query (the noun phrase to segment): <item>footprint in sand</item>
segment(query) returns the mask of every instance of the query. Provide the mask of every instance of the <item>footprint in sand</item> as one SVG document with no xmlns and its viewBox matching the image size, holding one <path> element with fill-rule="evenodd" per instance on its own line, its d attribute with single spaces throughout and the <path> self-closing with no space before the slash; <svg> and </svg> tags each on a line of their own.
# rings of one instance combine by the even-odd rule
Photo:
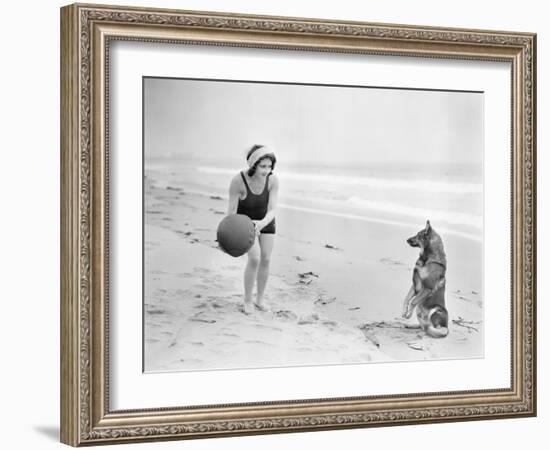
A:
<svg viewBox="0 0 550 450">
<path fill-rule="evenodd" d="M 211 319 L 199 317 L 193 317 L 188 320 L 195 322 L 199 322 L 211 324 L 216 323 L 216 321 L 215 319 Z"/>
<path fill-rule="evenodd" d="M 276 317 L 288 320 L 292 320 L 293 321 L 297 319 L 297 315 L 293 312 L 289 310 L 280 310 L 275 312 Z"/>
<path fill-rule="evenodd" d="M 181 278 L 190 278 L 194 276 L 193 274 L 189 273 L 180 273 L 176 274 L 176 277 Z"/>
<path fill-rule="evenodd" d="M 302 318 L 298 321 L 298 325 L 302 325 L 313 324 L 317 323 L 319 321 L 319 317 L 317 314 L 313 314 Z"/>
<path fill-rule="evenodd" d="M 240 336 L 236 334 L 232 333 L 221 333 L 222 336 L 230 337 L 235 338 L 240 338 Z"/>
<path fill-rule="evenodd" d="M 207 290 L 206 291 L 210 290 L 211 286 L 210 284 L 197 284 L 193 286 L 197 289 L 203 290 Z"/>
<path fill-rule="evenodd" d="M 202 311 L 189 318 L 189 321 L 206 323 L 211 324 L 216 323 L 216 319 L 209 318 L 204 316 L 204 311 Z"/>
<path fill-rule="evenodd" d="M 258 329 L 269 330 L 281 332 L 282 330 L 281 328 L 267 325 L 263 324 L 255 324 L 254 327 Z"/>
<path fill-rule="evenodd" d="M 194 306 L 194 308 L 199 309 L 208 309 L 208 303 L 204 302 L 202 302 Z"/>
<path fill-rule="evenodd" d="M 248 340 L 244 342 L 248 344 L 258 344 L 266 346 L 270 346 L 272 345 L 268 343 L 260 340 Z"/>
<path fill-rule="evenodd" d="M 411 327 L 407 324 L 395 321 L 383 321 L 379 322 L 372 322 L 366 323 L 358 327 L 364 334 L 367 340 L 371 341 L 376 347 L 380 348 L 384 340 L 390 339 L 393 342 L 401 342 L 407 345 L 411 342 L 414 346 L 417 342 L 421 342 L 424 336 L 419 330 L 418 326 Z M 381 330 L 385 330 L 382 334 Z"/>
</svg>

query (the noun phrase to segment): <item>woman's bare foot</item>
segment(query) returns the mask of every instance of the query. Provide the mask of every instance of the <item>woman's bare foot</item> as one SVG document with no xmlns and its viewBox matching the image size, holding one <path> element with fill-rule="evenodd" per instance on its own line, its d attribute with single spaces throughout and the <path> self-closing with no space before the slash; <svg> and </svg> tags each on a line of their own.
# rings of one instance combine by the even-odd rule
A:
<svg viewBox="0 0 550 450">
<path fill-rule="evenodd" d="M 245 301 L 243 307 L 244 305 L 243 310 L 244 314 L 249 315 L 253 313 L 254 311 L 254 307 L 252 303 L 252 302 Z"/>
<path fill-rule="evenodd" d="M 254 301 L 254 306 L 259 310 L 264 312 L 269 310 L 265 304 L 263 297 L 258 295 L 255 302 Z"/>
<path fill-rule="evenodd" d="M 263 312 L 269 311 L 269 309 L 265 304 L 256 302 L 254 305 L 257 309 Z"/>
</svg>

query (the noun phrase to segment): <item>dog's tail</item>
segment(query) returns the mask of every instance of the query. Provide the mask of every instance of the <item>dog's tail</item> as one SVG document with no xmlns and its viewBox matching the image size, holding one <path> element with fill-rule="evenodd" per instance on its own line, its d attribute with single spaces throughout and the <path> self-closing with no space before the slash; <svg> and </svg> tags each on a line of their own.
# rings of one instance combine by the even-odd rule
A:
<svg viewBox="0 0 550 450">
<path fill-rule="evenodd" d="M 435 338 L 442 338 L 446 337 L 449 333 L 448 322 L 448 313 L 446 309 L 439 306 L 433 309 L 430 313 L 428 318 L 429 324 L 426 330 L 427 334 Z"/>
</svg>

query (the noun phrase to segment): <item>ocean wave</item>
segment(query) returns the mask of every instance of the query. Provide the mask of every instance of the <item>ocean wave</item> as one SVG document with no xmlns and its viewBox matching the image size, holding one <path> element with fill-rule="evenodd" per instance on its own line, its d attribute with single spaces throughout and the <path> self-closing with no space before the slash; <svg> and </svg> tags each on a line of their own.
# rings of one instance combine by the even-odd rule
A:
<svg viewBox="0 0 550 450">
<path fill-rule="evenodd" d="M 282 180 L 286 180 L 309 181 L 320 185 L 333 184 L 370 187 L 379 189 L 396 190 L 417 191 L 437 193 L 462 194 L 479 194 L 483 192 L 483 185 L 480 183 L 461 181 L 436 181 L 424 179 L 407 179 L 391 177 L 373 177 L 367 176 L 363 177 L 334 174 L 319 174 L 299 172 L 284 172 L 277 171 L 277 176 Z M 237 173 L 235 169 L 224 168 L 205 166 L 200 166 L 195 169 L 203 173 L 220 174 L 232 174 Z"/>
<path fill-rule="evenodd" d="M 394 214 L 411 217 L 415 217 L 424 220 L 428 219 L 434 221 L 443 222 L 455 225 L 463 225 L 473 227 L 482 230 L 483 226 L 483 217 L 454 211 L 431 209 L 421 208 L 409 206 L 392 202 L 383 202 L 366 200 L 358 197 L 350 197 L 345 203 L 351 206 L 363 209 Z"/>
<path fill-rule="evenodd" d="M 324 215 L 362 221 L 415 229 L 418 228 L 418 221 L 413 222 L 404 220 L 384 218 L 371 215 L 367 216 L 341 211 L 336 211 L 332 208 L 319 208 L 285 203 L 283 199 L 277 206 L 279 208 L 293 210 L 315 214 Z M 482 242 L 482 232 L 474 233 L 459 230 L 442 226 L 437 227 L 438 232 L 445 234 L 453 235 L 479 242 Z M 185 189 L 186 192 L 198 195 L 207 196 L 213 195 L 207 191 L 192 189 Z M 433 220 L 434 214 L 422 217 L 423 222 L 427 218 Z M 227 194 L 217 194 L 226 201 L 228 198 Z M 326 199 L 323 203 L 331 202 Z M 391 211 L 395 213 L 396 209 Z M 401 209 L 400 205 L 397 210 Z"/>
<path fill-rule="evenodd" d="M 405 221 L 373 217 L 366 217 L 355 214 L 312 208 L 285 204 L 284 203 L 279 205 L 280 207 L 293 210 L 312 213 L 357 220 L 362 221 L 409 228 L 418 228 L 418 223 L 407 222 Z M 437 226 L 438 233 L 453 235 L 480 242 L 482 241 L 482 233 L 471 233 L 444 227 Z"/>
</svg>

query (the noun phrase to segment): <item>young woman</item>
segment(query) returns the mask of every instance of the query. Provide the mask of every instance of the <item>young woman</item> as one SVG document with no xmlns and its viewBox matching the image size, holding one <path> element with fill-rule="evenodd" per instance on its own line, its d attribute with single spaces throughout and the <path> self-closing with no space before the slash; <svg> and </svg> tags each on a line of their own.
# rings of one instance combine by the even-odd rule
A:
<svg viewBox="0 0 550 450">
<path fill-rule="evenodd" d="M 267 310 L 264 304 L 264 294 L 269 274 L 269 265 L 275 237 L 275 212 L 279 183 L 273 172 L 276 161 L 275 155 L 268 147 L 261 145 L 254 145 L 247 154 L 247 160 L 248 168 L 238 173 L 232 180 L 230 184 L 228 214 L 234 213 L 246 215 L 254 221 L 257 238 L 248 253 L 248 259 L 244 274 L 244 311 L 246 315 L 252 313 L 254 306 L 263 311 Z M 252 296 L 255 281 L 257 285 L 257 295 L 254 303 Z"/>
</svg>

